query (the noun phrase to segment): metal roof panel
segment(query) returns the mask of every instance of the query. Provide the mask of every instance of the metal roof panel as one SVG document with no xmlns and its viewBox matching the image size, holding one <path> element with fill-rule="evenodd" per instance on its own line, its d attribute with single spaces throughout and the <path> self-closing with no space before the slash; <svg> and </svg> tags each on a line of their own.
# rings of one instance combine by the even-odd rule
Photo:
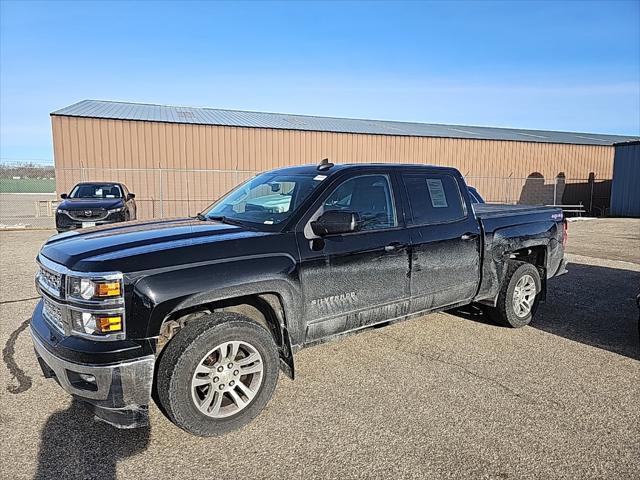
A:
<svg viewBox="0 0 640 480">
<path fill-rule="evenodd" d="M 274 113 L 174 106 L 92 100 L 84 100 L 54 112 L 50 115 L 129 120 L 136 120 L 175 123 L 310 131 L 324 131 L 340 133 L 357 133 L 364 134 L 494 140 L 520 141 L 546 143 L 559 143 L 597 145 L 612 145 L 619 142 L 638 141 L 640 137 L 587 133 L 456 125 L 327 117 Z"/>
</svg>

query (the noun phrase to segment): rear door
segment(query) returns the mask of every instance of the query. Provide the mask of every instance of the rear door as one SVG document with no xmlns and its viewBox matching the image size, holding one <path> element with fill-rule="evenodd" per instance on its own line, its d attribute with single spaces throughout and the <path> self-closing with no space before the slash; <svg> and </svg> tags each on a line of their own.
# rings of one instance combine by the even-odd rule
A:
<svg viewBox="0 0 640 480">
<path fill-rule="evenodd" d="M 320 199 L 301 223 L 297 234 L 301 260 L 300 273 L 307 330 L 306 341 L 310 342 L 334 334 L 356 329 L 407 314 L 409 306 L 409 282 L 408 235 L 402 224 L 402 214 L 398 193 L 400 186 L 392 181 L 392 176 L 383 171 L 374 171 L 345 177 L 329 188 L 327 193 Z M 361 219 L 361 229 L 353 233 L 315 237 L 309 223 L 327 210 L 347 210 L 357 212 Z"/>
<path fill-rule="evenodd" d="M 466 187 L 459 176 L 447 170 L 432 170 L 423 169 L 404 173 L 400 175 L 406 196 L 407 208 L 407 223 L 411 246 L 410 256 L 412 265 L 410 285 L 411 297 L 411 313 L 438 308 L 472 300 L 478 287 L 480 276 L 480 227 L 475 217 L 467 196 L 462 194 Z"/>
</svg>

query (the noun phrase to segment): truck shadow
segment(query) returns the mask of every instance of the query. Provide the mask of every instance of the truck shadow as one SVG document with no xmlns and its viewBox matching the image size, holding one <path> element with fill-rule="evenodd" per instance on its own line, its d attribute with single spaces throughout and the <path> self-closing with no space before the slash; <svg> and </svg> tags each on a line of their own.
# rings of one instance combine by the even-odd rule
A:
<svg viewBox="0 0 640 480">
<path fill-rule="evenodd" d="M 42 431 L 38 457 L 38 466 L 35 479 L 67 478 L 72 479 L 115 479 L 118 460 L 138 454 L 148 447 L 150 436 L 150 427 L 127 430 L 121 430 L 104 423 L 96 421 L 90 408 L 81 402 L 74 400 L 66 410 L 57 412 L 49 417 Z"/>
<path fill-rule="evenodd" d="M 569 273 L 549 281 L 546 302 L 540 305 L 531 327 L 574 341 L 606 350 L 635 359 L 640 359 L 639 330 L 639 313 L 636 303 L 636 297 L 640 291 L 640 272 L 635 271 L 582 264 L 568 264 Z M 446 312 L 463 318 L 487 324 L 494 324 L 479 308 L 472 305 Z"/>
</svg>

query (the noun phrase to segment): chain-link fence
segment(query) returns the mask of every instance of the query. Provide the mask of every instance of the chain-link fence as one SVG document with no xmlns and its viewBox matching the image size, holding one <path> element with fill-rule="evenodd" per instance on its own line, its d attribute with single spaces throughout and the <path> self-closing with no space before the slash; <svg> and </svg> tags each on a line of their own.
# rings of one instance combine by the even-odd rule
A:
<svg viewBox="0 0 640 480">
<path fill-rule="evenodd" d="M 84 181 L 111 181 L 124 183 L 135 196 L 139 219 L 176 217 L 196 214 L 236 185 L 258 173 L 253 171 L 190 169 L 139 168 L 135 169 L 82 168 L 64 169 L 50 166 L 0 164 L 0 228 L 55 228 L 55 211 L 60 193 L 68 193 L 75 184 Z M 550 179 L 532 175 L 526 178 L 466 176 L 467 183 L 477 189 L 487 202 L 513 204 L 564 205 L 580 206 L 589 215 L 606 215 L 609 207 L 611 180 L 591 178 L 583 179 L 569 179 L 562 176 Z"/>
<path fill-rule="evenodd" d="M 593 175 L 588 178 L 567 178 L 563 176 L 547 179 L 540 175 L 533 174 L 526 178 L 465 176 L 468 185 L 475 187 L 480 194 L 489 203 L 523 204 L 538 205 L 560 205 L 568 207 L 572 206 L 577 208 L 568 208 L 568 210 L 584 210 L 585 214 L 592 216 L 602 216 L 607 215 L 609 211 L 611 191 L 611 179 L 597 179 Z"/>
<path fill-rule="evenodd" d="M 12 227 L 41 228 L 54 228 L 55 198 L 55 171 L 53 166 L 28 163 L 0 163 L 0 228 Z"/>
</svg>

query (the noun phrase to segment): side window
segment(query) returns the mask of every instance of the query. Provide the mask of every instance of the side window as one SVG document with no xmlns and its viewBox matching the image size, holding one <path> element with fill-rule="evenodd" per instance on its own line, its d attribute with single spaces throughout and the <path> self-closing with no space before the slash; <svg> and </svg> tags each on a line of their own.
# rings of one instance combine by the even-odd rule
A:
<svg viewBox="0 0 640 480">
<path fill-rule="evenodd" d="M 463 206 L 459 188 L 455 178 L 446 174 L 404 174 L 403 180 L 407 190 L 411 213 L 411 223 L 415 225 L 449 222 L 464 218 L 466 214 Z"/>
<path fill-rule="evenodd" d="M 323 212 L 335 210 L 343 210 L 357 212 L 360 217 L 360 230 L 374 230 L 388 228 L 397 226 L 397 220 L 393 197 L 388 176 L 384 175 L 364 175 L 352 178 L 339 185 L 328 197 L 323 204 Z"/>
</svg>

